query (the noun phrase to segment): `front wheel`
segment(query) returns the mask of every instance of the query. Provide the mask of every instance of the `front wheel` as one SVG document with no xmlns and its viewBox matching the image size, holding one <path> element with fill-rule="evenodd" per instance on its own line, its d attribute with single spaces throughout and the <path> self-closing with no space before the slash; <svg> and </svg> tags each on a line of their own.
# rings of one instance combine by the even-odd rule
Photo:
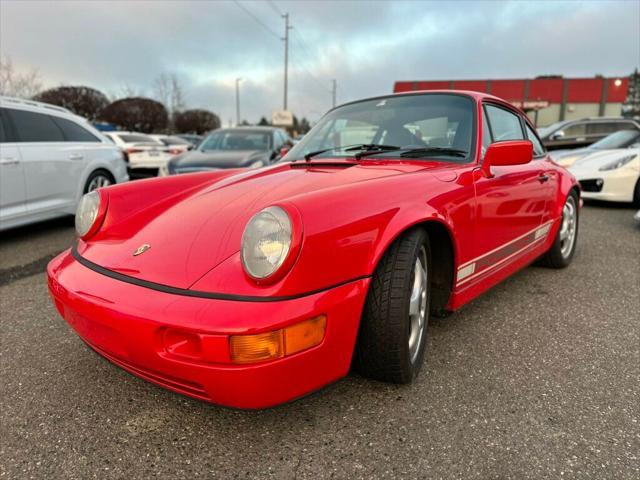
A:
<svg viewBox="0 0 640 480">
<path fill-rule="evenodd" d="M 426 347 L 426 335 L 430 303 L 431 259 L 428 234 L 423 230 L 417 229 L 405 234 L 394 242 L 385 254 L 374 272 L 362 316 L 355 353 L 354 366 L 365 376 L 376 379 L 396 383 L 409 383 L 416 377 L 423 363 Z"/>
<path fill-rule="evenodd" d="M 578 196 L 573 190 L 568 196 L 563 207 L 562 222 L 555 239 L 549 251 L 542 256 L 540 260 L 542 265 L 553 268 L 566 268 L 571 262 L 576 249 L 579 221 Z"/>
</svg>

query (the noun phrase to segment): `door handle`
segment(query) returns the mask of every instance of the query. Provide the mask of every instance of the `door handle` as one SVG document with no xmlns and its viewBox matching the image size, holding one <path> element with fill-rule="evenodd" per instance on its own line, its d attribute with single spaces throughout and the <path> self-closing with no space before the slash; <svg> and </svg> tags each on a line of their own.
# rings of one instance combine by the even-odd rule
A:
<svg viewBox="0 0 640 480">
<path fill-rule="evenodd" d="M 83 159 L 83 155 L 81 154 L 70 154 L 69 157 L 70 160 L 81 160 Z"/>
<path fill-rule="evenodd" d="M 549 176 L 549 175 L 543 173 L 538 176 L 538 181 L 539 179 L 540 183 L 544 183 L 548 181 L 550 177 Z"/>
<path fill-rule="evenodd" d="M 14 157 L 5 157 L 1 159 L 0 160 L 0 165 L 15 165 L 19 164 L 19 160 Z"/>
</svg>

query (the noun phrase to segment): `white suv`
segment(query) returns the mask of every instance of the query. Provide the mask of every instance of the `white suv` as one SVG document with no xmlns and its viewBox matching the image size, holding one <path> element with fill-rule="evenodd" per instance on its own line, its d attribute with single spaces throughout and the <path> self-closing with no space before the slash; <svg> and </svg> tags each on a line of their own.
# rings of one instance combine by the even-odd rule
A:
<svg viewBox="0 0 640 480">
<path fill-rule="evenodd" d="M 75 213 L 77 203 L 84 193 L 115 183 L 129 180 L 125 161 L 122 152 L 84 119 L 63 108 L 33 101 L 0 97 L 0 230 L 6 229 L 38 221 Z"/>
</svg>

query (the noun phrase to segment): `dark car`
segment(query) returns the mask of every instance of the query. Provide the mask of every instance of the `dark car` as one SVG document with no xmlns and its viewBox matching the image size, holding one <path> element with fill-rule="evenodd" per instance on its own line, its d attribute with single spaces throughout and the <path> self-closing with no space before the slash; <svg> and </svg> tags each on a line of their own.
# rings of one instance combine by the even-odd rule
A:
<svg viewBox="0 0 640 480">
<path fill-rule="evenodd" d="M 585 147 L 594 143 L 615 132 L 622 130 L 640 130 L 640 124 L 633 120 L 619 117 L 605 118 L 607 117 L 595 117 L 576 120 L 569 120 L 555 123 L 547 127 L 539 128 L 538 132 L 544 145 L 548 150 L 552 150 L 564 148 L 572 148 Z"/>
<path fill-rule="evenodd" d="M 170 160 L 165 171 L 161 170 L 160 175 L 165 175 L 231 168 L 257 168 L 268 165 L 281 156 L 292 144 L 290 137 L 282 129 L 271 127 L 239 127 L 216 130 L 210 134 L 193 150 Z"/>
<path fill-rule="evenodd" d="M 640 130 L 621 130 L 611 134 L 587 147 L 576 149 L 556 150 L 552 152 L 551 156 L 554 161 L 562 166 L 567 167 L 571 166 L 577 161 L 592 153 L 600 151 L 633 148 L 637 147 L 640 142 Z"/>
</svg>

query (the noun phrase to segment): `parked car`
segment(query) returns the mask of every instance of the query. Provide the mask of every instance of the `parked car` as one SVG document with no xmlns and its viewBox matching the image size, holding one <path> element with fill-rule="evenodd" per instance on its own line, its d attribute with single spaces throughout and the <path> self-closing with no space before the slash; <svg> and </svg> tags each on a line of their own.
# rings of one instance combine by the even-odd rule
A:
<svg viewBox="0 0 640 480">
<path fill-rule="evenodd" d="M 63 108 L 43 103 L 0 96 L 0 230 L 75 213 L 77 204 L 83 194 L 108 185 L 128 181 L 126 165 L 121 152 L 84 119 Z"/>
<path fill-rule="evenodd" d="M 571 150 L 555 150 L 550 154 L 553 160 L 560 165 L 565 167 L 569 167 L 581 159 L 594 153 L 620 149 L 636 148 L 640 142 L 640 130 L 620 130 L 587 147 Z"/>
<path fill-rule="evenodd" d="M 166 163 L 175 155 L 170 152 L 170 148 L 160 141 L 153 138 L 146 134 L 136 132 L 122 131 L 114 131 L 103 133 L 109 138 L 123 151 L 128 162 L 129 169 L 137 174 L 144 174 L 154 176 L 157 174 L 159 168 L 166 166 Z"/>
<path fill-rule="evenodd" d="M 287 133 L 276 127 L 237 127 L 216 130 L 210 134 L 200 143 L 196 149 L 173 159 L 167 163 L 166 168 L 161 168 L 159 172 L 160 176 L 201 171 L 234 168 L 259 168 L 270 164 L 286 152 L 293 143 Z"/>
<path fill-rule="evenodd" d="M 194 147 L 198 145 L 202 140 L 204 138 L 202 135 L 192 134 L 176 134 L 177 137 L 181 138 L 190 142 Z"/>
<path fill-rule="evenodd" d="M 584 147 L 596 142 L 611 134 L 620 130 L 640 130 L 640 123 L 633 120 L 620 117 L 595 117 L 558 122 L 546 127 L 537 129 L 543 143 L 548 150 Z"/>
<path fill-rule="evenodd" d="M 177 136 L 173 135 L 155 134 L 149 135 L 155 140 L 162 142 L 165 146 L 169 148 L 169 153 L 173 155 L 179 155 L 193 149 L 194 145 L 189 141 Z"/>
<path fill-rule="evenodd" d="M 593 199 L 617 202 L 631 202 L 640 207 L 640 143 L 636 143 L 632 148 L 602 151 L 593 153 L 575 162 L 569 169 L 579 181 L 582 189 L 582 196 L 586 199 Z"/>
<path fill-rule="evenodd" d="M 538 258 L 554 269 L 569 266 L 576 248 L 580 200 L 578 183 L 568 171 L 551 162 L 526 115 L 501 99 L 476 92 L 441 91 L 398 94 L 353 102 L 333 109 L 279 163 L 257 170 L 225 170 L 162 178 L 101 189 L 86 196 L 78 212 L 78 243 L 48 265 L 49 289 L 61 314 L 91 348 L 133 374 L 177 392 L 214 403 L 241 408 L 264 408 L 301 397 L 347 374 L 352 364 L 367 377 L 407 384 L 417 377 L 424 360 L 429 315 L 447 315 Z M 354 131 L 367 133 L 357 145 L 343 145 L 342 138 L 354 139 Z"/>
</svg>

